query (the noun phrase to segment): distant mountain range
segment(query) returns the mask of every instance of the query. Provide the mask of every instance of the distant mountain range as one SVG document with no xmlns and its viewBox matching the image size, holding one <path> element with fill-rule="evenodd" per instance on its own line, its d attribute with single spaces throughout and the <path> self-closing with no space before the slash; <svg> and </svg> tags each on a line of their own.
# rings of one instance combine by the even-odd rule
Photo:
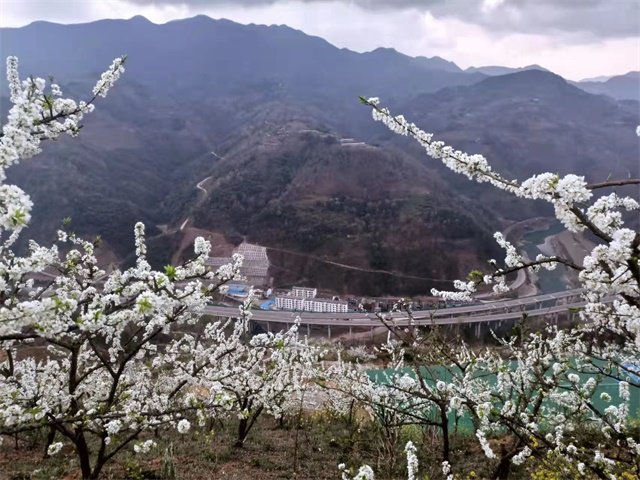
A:
<svg viewBox="0 0 640 480">
<path fill-rule="evenodd" d="M 601 81 L 583 81 L 575 83 L 576 86 L 590 93 L 604 95 L 620 100 L 630 99 L 640 101 L 640 72 L 633 71 L 623 75 L 609 77 Z"/>
<path fill-rule="evenodd" d="M 523 67 L 517 68 L 498 66 L 470 67 L 464 71 L 470 73 L 481 73 L 490 76 L 497 76 L 509 74 L 529 70 L 537 70 L 548 71 L 548 70 L 538 65 L 534 64 Z"/>
<path fill-rule="evenodd" d="M 599 76 L 591 77 L 580 80 L 580 82 L 603 82 L 613 77 L 610 75 L 601 75 Z"/>
<path fill-rule="evenodd" d="M 633 100 L 640 101 L 640 72 L 633 71 L 623 75 L 611 76 L 601 76 L 570 83 L 579 88 L 589 93 L 600 95 L 606 95 L 618 100 Z M 536 64 L 518 68 L 498 66 L 470 67 L 463 71 L 470 73 L 480 73 L 489 76 L 498 76 L 530 70 L 537 70 L 549 72 L 550 71 Z"/>
<path fill-rule="evenodd" d="M 48 145 L 43 156 L 9 171 L 12 178 L 34 196 L 35 221 L 29 234 L 46 242 L 63 217 L 72 216 L 75 230 L 85 235 L 100 234 L 105 240 L 105 258 L 121 261 L 131 257 L 133 223 L 140 219 L 148 225 L 153 262 L 168 263 L 195 232 L 208 232 L 236 244 L 243 238 L 269 246 L 276 284 L 307 283 L 343 292 L 377 294 L 426 292 L 433 286 L 446 286 L 433 279 L 458 277 L 481 265 L 483 257 L 498 255 L 490 232 L 515 220 L 549 212 L 541 205 L 519 203 L 484 186 L 473 185 L 426 159 L 416 145 L 383 129 L 357 101 L 358 95 L 379 96 L 391 107 L 457 147 L 485 154 L 506 176 L 521 177 L 540 171 L 583 172 L 591 179 L 639 174 L 636 126 L 639 122 L 638 104 L 629 88 L 626 98 L 600 91 L 594 96 L 536 65 L 519 69 L 495 67 L 462 70 L 453 63 L 438 57 L 410 57 L 383 47 L 363 54 L 335 47 L 324 40 L 284 26 L 243 25 L 201 16 L 157 26 L 141 17 L 67 26 L 38 21 L 24 28 L 0 29 L 0 53 L 19 55 L 22 74 L 53 75 L 69 93 L 83 94 L 113 57 L 128 53 L 127 71 L 110 96 L 87 121 L 81 139 Z M 9 107 L 5 97 L 2 113 Z"/>
</svg>

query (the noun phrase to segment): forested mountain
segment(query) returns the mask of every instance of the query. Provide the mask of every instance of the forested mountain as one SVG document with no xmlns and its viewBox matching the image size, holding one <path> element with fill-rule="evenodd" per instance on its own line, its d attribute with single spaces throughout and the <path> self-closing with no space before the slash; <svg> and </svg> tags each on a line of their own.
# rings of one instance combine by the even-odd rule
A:
<svg viewBox="0 0 640 480">
<path fill-rule="evenodd" d="M 371 120 L 370 111 L 358 104 L 358 95 L 382 97 L 391 107 L 457 147 L 486 154 L 499 170 L 519 179 L 536 171 L 580 171 L 595 179 L 638 173 L 638 152 L 634 129 L 638 122 L 638 104 L 587 94 L 554 74 L 534 69 L 498 77 L 464 71 L 442 58 L 410 57 L 384 47 L 364 54 L 337 48 L 321 39 L 284 26 L 244 25 L 201 17 L 156 25 L 139 16 L 129 20 L 109 20 L 69 26 L 38 22 L 20 29 L 0 29 L 0 53 L 19 55 L 23 74 L 54 75 L 68 92 L 88 93 L 96 76 L 117 55 L 128 53 L 127 71 L 110 96 L 89 119 L 79 141 L 48 144 L 44 155 L 9 172 L 33 197 L 38 228 L 29 235 L 44 241 L 50 238 L 61 219 L 70 215 L 75 229 L 84 235 L 101 234 L 114 259 L 126 259 L 133 246 L 132 226 L 137 219 L 147 223 L 155 262 L 168 262 L 190 227 L 224 234 L 231 243 L 244 238 L 272 247 L 276 282 L 287 283 L 303 280 L 340 291 L 379 293 L 427 291 L 435 283 L 428 278 L 454 278 L 479 265 L 480 259 L 495 252 L 490 232 L 510 221 L 546 211 L 520 207 L 507 197 L 464 182 L 425 158 L 414 143 L 394 136 Z M 394 276 L 329 267 L 316 259 L 325 259 L 367 270 L 389 270 L 403 275 Z M 489 207 L 480 209 L 478 197 L 488 200 Z M 5 95 L 1 106 L 4 114 L 9 106 Z"/>
</svg>

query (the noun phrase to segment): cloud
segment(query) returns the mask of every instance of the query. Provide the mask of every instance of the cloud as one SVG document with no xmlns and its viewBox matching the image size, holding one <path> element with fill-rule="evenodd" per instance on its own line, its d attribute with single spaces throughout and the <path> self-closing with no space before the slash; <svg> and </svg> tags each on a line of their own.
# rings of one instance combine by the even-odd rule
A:
<svg viewBox="0 0 640 480">
<path fill-rule="evenodd" d="M 640 36 L 640 2 L 636 0 L 341 0 L 337 0 L 332 3 L 354 4 L 366 10 L 376 10 L 397 11 L 411 9 L 423 12 L 429 11 L 436 17 L 452 18 L 504 32 L 517 33 L 545 33 L 562 32 L 606 38 Z M 130 0 L 133 4 L 144 5 L 183 5 L 205 8 L 225 7 L 230 5 L 251 7 L 294 3 L 289 1 L 269 0 Z M 300 3 L 311 4 L 330 3 L 325 0 L 299 0 Z"/>
<path fill-rule="evenodd" d="M 489 13 L 503 4 L 505 0 L 483 0 L 481 7 L 482 12 L 486 14 Z"/>
</svg>

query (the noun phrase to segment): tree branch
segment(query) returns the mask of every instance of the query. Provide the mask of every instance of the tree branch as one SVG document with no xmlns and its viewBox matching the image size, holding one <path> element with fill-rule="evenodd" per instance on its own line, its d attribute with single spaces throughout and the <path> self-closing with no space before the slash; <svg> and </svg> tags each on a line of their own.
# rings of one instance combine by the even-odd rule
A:
<svg viewBox="0 0 640 480">
<path fill-rule="evenodd" d="M 592 190 L 617 186 L 634 185 L 640 185 L 640 179 L 635 179 L 616 180 L 594 183 L 586 185 L 588 189 Z"/>
</svg>

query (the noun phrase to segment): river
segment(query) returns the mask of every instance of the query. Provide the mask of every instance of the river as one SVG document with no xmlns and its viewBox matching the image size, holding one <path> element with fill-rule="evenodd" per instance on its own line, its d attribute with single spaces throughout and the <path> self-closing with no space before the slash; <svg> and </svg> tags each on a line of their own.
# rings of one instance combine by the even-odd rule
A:
<svg viewBox="0 0 640 480">
<path fill-rule="evenodd" d="M 541 268 L 537 274 L 538 279 L 536 285 L 539 289 L 539 293 L 551 293 L 564 290 L 571 288 L 566 279 L 566 267 L 559 265 L 552 272 Z M 539 230 L 535 230 L 523 235 L 520 246 L 520 249 L 525 251 L 532 260 L 542 253 L 537 246 L 545 242 L 546 237 L 560 233 L 564 230 L 563 226 L 559 223 L 555 223 L 547 229 Z"/>
</svg>

